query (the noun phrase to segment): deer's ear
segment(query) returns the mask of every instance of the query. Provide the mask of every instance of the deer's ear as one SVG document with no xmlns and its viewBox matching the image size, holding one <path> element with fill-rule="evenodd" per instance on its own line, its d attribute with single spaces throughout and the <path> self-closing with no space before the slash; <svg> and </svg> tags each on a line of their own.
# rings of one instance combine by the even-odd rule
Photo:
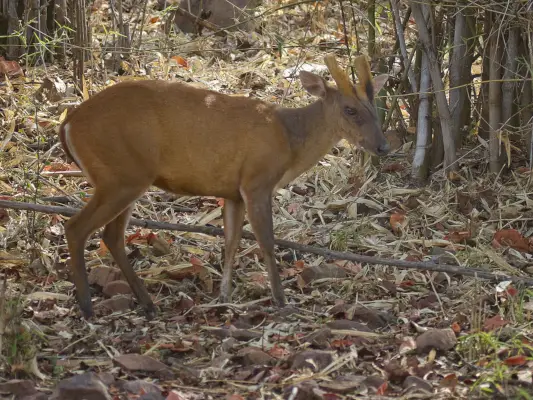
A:
<svg viewBox="0 0 533 400">
<path fill-rule="evenodd" d="M 315 74 L 305 71 L 300 71 L 299 76 L 302 84 L 305 90 L 309 93 L 313 95 L 318 97 L 325 98 L 327 93 L 327 84 L 323 78 Z"/>
<path fill-rule="evenodd" d="M 389 77 L 389 75 L 387 74 L 383 74 L 376 76 L 373 80 L 373 86 L 374 94 L 376 94 L 382 89 Z"/>
</svg>

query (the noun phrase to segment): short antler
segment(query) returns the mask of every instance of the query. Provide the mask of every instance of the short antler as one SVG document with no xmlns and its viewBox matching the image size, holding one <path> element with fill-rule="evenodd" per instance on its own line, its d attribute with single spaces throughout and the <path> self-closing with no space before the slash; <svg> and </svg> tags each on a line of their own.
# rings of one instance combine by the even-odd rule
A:
<svg viewBox="0 0 533 400">
<path fill-rule="evenodd" d="M 362 55 L 354 58 L 354 64 L 355 70 L 359 79 L 359 82 L 356 87 L 357 92 L 359 97 L 366 96 L 372 102 L 374 93 L 373 89 L 371 70 L 366 56 Z"/>
<path fill-rule="evenodd" d="M 324 57 L 325 66 L 326 65 L 336 83 L 338 88 L 343 94 L 348 95 L 353 95 L 353 86 L 347 74 L 341 69 L 336 60 L 334 54 L 329 54 Z"/>
</svg>

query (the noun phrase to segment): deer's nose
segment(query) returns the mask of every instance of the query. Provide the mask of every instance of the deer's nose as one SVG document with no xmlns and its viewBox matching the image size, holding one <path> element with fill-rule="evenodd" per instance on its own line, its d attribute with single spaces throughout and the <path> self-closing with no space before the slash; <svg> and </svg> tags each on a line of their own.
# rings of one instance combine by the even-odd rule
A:
<svg viewBox="0 0 533 400">
<path fill-rule="evenodd" d="M 390 149 L 390 146 L 388 142 L 385 142 L 385 143 L 379 146 L 376 151 L 377 155 L 382 156 L 383 156 L 389 153 Z"/>
</svg>

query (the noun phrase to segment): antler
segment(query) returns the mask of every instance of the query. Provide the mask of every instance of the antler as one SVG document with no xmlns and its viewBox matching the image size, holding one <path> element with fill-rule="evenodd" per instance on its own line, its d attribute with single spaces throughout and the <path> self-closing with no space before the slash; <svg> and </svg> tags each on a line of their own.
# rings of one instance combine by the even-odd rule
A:
<svg viewBox="0 0 533 400">
<path fill-rule="evenodd" d="M 354 58 L 354 65 L 359 81 L 356 87 L 359 97 L 364 93 L 371 100 L 373 96 L 373 91 L 371 69 L 366 56 L 362 55 Z"/>
<path fill-rule="evenodd" d="M 324 57 L 324 62 L 331 74 L 336 83 L 338 88 L 343 94 L 348 95 L 353 95 L 353 86 L 348 76 L 339 66 L 333 54 L 329 54 Z"/>
</svg>

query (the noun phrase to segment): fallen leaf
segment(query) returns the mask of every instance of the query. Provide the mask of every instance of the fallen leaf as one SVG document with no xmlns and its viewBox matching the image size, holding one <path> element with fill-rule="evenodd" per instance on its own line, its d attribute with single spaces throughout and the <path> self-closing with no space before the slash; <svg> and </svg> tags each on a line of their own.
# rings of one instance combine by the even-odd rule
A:
<svg viewBox="0 0 533 400">
<path fill-rule="evenodd" d="M 169 243 L 164 239 L 158 235 L 151 232 L 147 237 L 147 243 L 153 248 L 154 255 L 158 256 L 162 256 L 167 255 L 171 253 L 171 249 Z"/>
<path fill-rule="evenodd" d="M 494 248 L 505 247 L 510 247 L 516 250 L 524 252 L 529 252 L 530 248 L 530 243 L 528 239 L 527 239 L 515 229 L 503 229 L 505 230 L 500 230 L 495 233 L 492 243 Z"/>
<path fill-rule="evenodd" d="M 404 213 L 398 212 L 396 212 L 390 215 L 390 224 L 393 231 L 393 232 L 398 233 L 407 225 L 406 217 Z"/>
<path fill-rule="evenodd" d="M 440 382 L 440 384 L 441 386 L 451 388 L 452 390 L 456 387 L 458 383 L 458 379 L 456 375 L 457 374 L 452 373 L 445 376 Z"/>
<path fill-rule="evenodd" d="M 484 324 L 484 330 L 487 331 L 491 331 L 504 326 L 508 324 L 508 321 L 504 320 L 499 314 L 495 316 L 486 320 Z"/>
<path fill-rule="evenodd" d="M 188 64 L 187 60 L 180 56 L 172 56 L 171 59 L 175 61 L 179 66 L 186 68 L 188 68 Z"/>
<path fill-rule="evenodd" d="M 99 247 L 97 251 L 98 256 L 102 257 L 106 256 L 109 252 L 109 250 L 102 239 L 100 239 L 99 243 Z"/>
<path fill-rule="evenodd" d="M 452 322 L 451 329 L 457 334 L 461 332 L 461 327 L 457 322 L 454 322 L 453 324 Z"/>
<path fill-rule="evenodd" d="M 510 366 L 518 366 L 525 365 L 528 361 L 527 357 L 523 355 L 516 355 L 518 356 L 513 356 L 508 358 L 503 361 L 505 365 Z"/>
<path fill-rule="evenodd" d="M 13 78 L 20 76 L 24 74 L 22 69 L 18 62 L 14 61 L 7 61 L 2 57 L 0 57 L 0 78 L 1 80 L 5 79 L 5 75 L 6 77 L 7 75 L 8 79 Z"/>
<path fill-rule="evenodd" d="M 417 349 L 419 353 L 426 353 L 434 349 L 438 351 L 447 351 L 453 349 L 457 343 L 457 339 L 453 330 L 449 328 L 444 329 L 431 329 L 423 333 L 416 338 Z"/>
<path fill-rule="evenodd" d="M 385 395 L 386 392 L 388 388 L 388 384 L 387 382 L 383 382 L 377 389 L 376 394 L 381 396 Z"/>
<path fill-rule="evenodd" d="M 444 237 L 445 240 L 448 240 L 453 243 L 461 243 L 465 241 L 466 240 L 471 238 L 471 232 L 469 231 L 453 231 Z"/>
<path fill-rule="evenodd" d="M 274 344 L 274 345 L 268 352 L 271 356 L 278 359 L 282 359 L 287 358 L 290 354 L 290 350 L 282 346 L 277 345 L 279 344 Z"/>
<path fill-rule="evenodd" d="M 394 172 L 399 172 L 405 170 L 405 166 L 402 164 L 398 162 L 394 163 L 390 163 L 386 164 L 382 167 L 381 171 L 385 173 Z"/>
</svg>

